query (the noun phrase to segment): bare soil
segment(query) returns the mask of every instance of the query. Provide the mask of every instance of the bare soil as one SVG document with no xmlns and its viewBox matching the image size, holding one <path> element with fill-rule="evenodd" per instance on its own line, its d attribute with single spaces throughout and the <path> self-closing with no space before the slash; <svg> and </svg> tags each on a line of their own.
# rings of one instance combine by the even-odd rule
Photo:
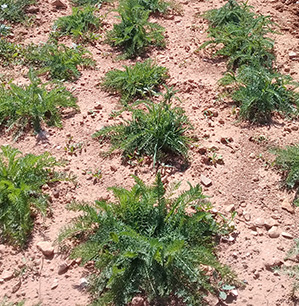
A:
<svg viewBox="0 0 299 306">
<path fill-rule="evenodd" d="M 269 166 L 275 157 L 269 152 L 269 147 L 293 144 L 299 141 L 298 121 L 292 121 L 276 116 L 271 124 L 266 126 L 257 126 L 238 121 L 232 104 L 218 97 L 219 90 L 217 83 L 226 68 L 224 61 L 214 60 L 204 51 L 197 52 L 198 47 L 206 40 L 207 23 L 200 16 L 204 11 L 221 6 L 226 2 L 220 0 L 200 1 L 177 0 L 180 13 L 150 18 L 166 28 L 167 47 L 163 50 L 153 50 L 149 54 L 158 64 L 168 67 L 170 75 L 169 85 L 174 85 L 178 90 L 181 103 L 194 127 L 194 134 L 200 139 L 190 150 L 190 166 L 186 169 L 163 170 L 163 178 L 166 182 L 183 181 L 182 188 L 186 188 L 188 181 L 194 184 L 201 183 L 201 174 L 213 180 L 211 187 L 203 187 L 204 193 L 209 196 L 214 208 L 228 216 L 230 211 L 237 210 L 235 221 L 236 230 L 232 238 L 221 242 L 218 252 L 222 262 L 229 264 L 247 286 L 238 289 L 238 296 L 222 302 L 216 298 L 209 298 L 209 305 L 284 306 L 297 305 L 291 298 L 292 282 L 285 276 L 272 271 L 270 266 L 285 263 L 285 253 L 293 245 L 293 240 L 280 235 L 284 231 L 294 238 L 298 237 L 299 209 L 290 205 L 295 194 L 282 188 L 281 174 Z M 77 176 L 77 185 L 62 183 L 46 190 L 52 196 L 51 212 L 46 219 L 38 219 L 28 247 L 22 252 L 7 246 L 0 246 L 0 275 L 6 270 L 14 272 L 14 277 L 6 281 L 0 280 L 0 300 L 6 296 L 8 300 L 13 302 L 25 300 L 25 305 L 88 305 L 91 298 L 80 283 L 88 273 L 88 267 L 81 267 L 74 261 L 66 273 L 58 274 L 59 267 L 68 260 L 55 244 L 55 256 L 50 259 L 44 258 L 35 245 L 40 241 L 55 241 L 61 229 L 68 224 L 73 216 L 65 207 L 72 200 L 93 201 L 97 199 L 110 197 L 107 187 L 115 185 L 131 188 L 133 181 L 130 175 L 135 174 L 145 181 L 152 181 L 156 172 L 149 164 L 130 165 L 122 162 L 120 153 L 105 159 L 100 153 L 104 150 L 90 135 L 105 125 L 120 121 L 110 116 L 112 111 L 119 108 L 118 97 L 110 96 L 97 85 L 108 70 L 135 62 L 116 60 L 117 53 L 101 40 L 88 47 L 97 62 L 96 70 L 85 70 L 77 82 L 65 84 L 78 98 L 80 113 L 63 120 L 63 129 L 47 128 L 47 140 L 41 140 L 31 133 L 14 143 L 10 135 L 1 134 L 0 145 L 10 144 L 24 152 L 38 154 L 48 151 L 58 158 L 68 159 L 69 163 L 63 170 Z M 275 35 L 276 45 L 277 65 L 281 71 L 291 74 L 298 82 L 299 62 L 289 59 L 289 51 L 299 52 L 299 4 L 295 1 L 249 0 L 256 11 L 271 16 L 281 28 L 281 35 Z M 64 10 L 54 10 L 50 0 L 37 2 L 39 11 L 33 25 L 29 27 L 19 25 L 14 28 L 14 41 L 25 43 L 46 41 L 54 20 L 71 12 L 71 4 L 64 0 L 68 7 Z M 108 13 L 103 26 L 103 35 L 117 20 L 114 12 L 109 12 L 113 7 L 113 3 L 102 7 L 103 14 Z M 83 142 L 83 151 L 71 156 L 63 150 L 71 135 L 75 143 Z M 203 149 L 212 149 L 223 158 L 224 164 L 209 165 L 206 161 L 210 151 L 203 154 Z M 9 71 L 1 71 L 14 77 L 17 82 L 22 82 L 27 69 L 16 67 Z M 276 224 L 280 236 L 276 238 L 269 237 L 268 229 Z M 94 171 L 101 170 L 102 178 L 97 182 L 88 174 L 89 170 Z M 211 110 L 214 116 L 206 117 L 206 110 Z M 230 143 L 225 143 L 224 138 L 230 139 Z"/>
</svg>

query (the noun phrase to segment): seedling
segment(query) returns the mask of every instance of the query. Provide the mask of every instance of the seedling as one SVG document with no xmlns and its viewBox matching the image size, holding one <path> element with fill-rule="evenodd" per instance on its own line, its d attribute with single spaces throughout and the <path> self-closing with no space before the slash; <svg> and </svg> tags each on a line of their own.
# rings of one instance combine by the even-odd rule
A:
<svg viewBox="0 0 299 306">
<path fill-rule="evenodd" d="M 68 136 L 68 141 L 67 139 L 66 146 L 64 148 L 65 152 L 67 152 L 67 154 L 73 156 L 71 155 L 77 156 L 77 154 L 81 154 L 84 149 L 84 142 L 77 142 L 79 143 L 74 142 L 73 137 L 74 136 Z"/>
</svg>

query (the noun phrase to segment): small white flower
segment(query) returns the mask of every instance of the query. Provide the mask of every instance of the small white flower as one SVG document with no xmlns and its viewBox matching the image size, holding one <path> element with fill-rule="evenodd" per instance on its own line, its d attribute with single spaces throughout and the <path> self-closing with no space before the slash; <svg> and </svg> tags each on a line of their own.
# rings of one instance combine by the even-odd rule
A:
<svg viewBox="0 0 299 306">
<path fill-rule="evenodd" d="M 1 9 L 3 9 L 3 10 L 7 8 L 9 6 L 7 4 L 3 4 L 2 6 L 1 4 Z"/>
</svg>

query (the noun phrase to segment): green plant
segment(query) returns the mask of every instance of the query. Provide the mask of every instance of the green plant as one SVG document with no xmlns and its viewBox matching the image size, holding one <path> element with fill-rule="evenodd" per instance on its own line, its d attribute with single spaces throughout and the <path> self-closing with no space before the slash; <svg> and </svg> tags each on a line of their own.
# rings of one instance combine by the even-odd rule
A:
<svg viewBox="0 0 299 306">
<path fill-rule="evenodd" d="M 151 59 L 142 62 L 138 62 L 134 65 L 128 66 L 124 66 L 125 70 L 121 70 L 115 69 L 107 72 L 103 80 L 102 84 L 103 88 L 110 92 L 114 93 L 115 92 L 121 94 L 121 101 L 125 104 L 134 100 L 138 98 L 143 98 L 149 96 L 156 95 L 159 89 L 159 85 L 164 83 L 165 80 L 169 77 L 167 68 L 156 65 Z"/>
<path fill-rule="evenodd" d="M 124 156 L 140 156 L 147 155 L 153 158 L 154 164 L 159 160 L 163 159 L 164 155 L 170 153 L 187 158 L 188 144 L 192 141 L 186 134 L 191 128 L 189 121 L 182 108 L 174 107 L 169 103 L 161 103 L 157 104 L 150 102 L 145 102 L 146 110 L 142 109 L 135 109 L 131 110 L 132 114 L 132 119 L 120 124 L 105 127 L 92 135 L 95 138 L 106 139 L 110 139 L 112 144 L 111 152 L 117 149 L 122 149 Z"/>
<path fill-rule="evenodd" d="M 48 197 L 41 189 L 46 183 L 58 181 L 62 178 L 58 173 L 54 172 L 53 167 L 60 165 L 56 160 L 47 153 L 37 156 L 30 154 L 21 157 L 21 152 L 9 146 L 2 146 L 0 154 L 0 231 L 1 243 L 6 242 L 20 246 L 24 246 L 29 235 L 33 227 L 33 223 L 34 215 L 39 212 L 45 215 L 48 201 Z"/>
<path fill-rule="evenodd" d="M 0 0 L 0 22 L 4 20 L 12 22 L 20 22 L 24 20 L 26 16 L 25 12 L 27 7 L 35 3 L 35 0 Z"/>
<path fill-rule="evenodd" d="M 164 28 L 157 24 L 149 22 L 148 19 L 150 11 L 146 10 L 138 4 L 138 0 L 127 0 L 121 2 L 118 11 L 120 15 L 121 21 L 119 24 L 115 24 L 112 31 L 108 32 L 107 37 L 108 42 L 113 46 L 120 48 L 124 52 L 124 56 L 128 58 L 134 58 L 139 55 L 144 53 L 147 47 L 151 45 L 156 45 L 162 47 L 165 45 L 163 36 Z"/>
<path fill-rule="evenodd" d="M 100 7 L 103 2 L 108 2 L 110 1 L 96 0 L 73 0 L 71 1 L 75 6 L 79 6 L 94 5 Z"/>
<path fill-rule="evenodd" d="M 73 136 L 68 136 L 68 141 L 67 139 L 66 146 L 64 147 L 65 153 L 66 151 L 69 155 L 73 155 L 77 156 L 77 153 L 81 154 L 84 147 L 84 142 L 76 142 L 73 140 Z"/>
<path fill-rule="evenodd" d="M 144 8 L 145 10 L 149 10 L 151 12 L 156 13 L 154 12 L 164 13 L 166 12 L 170 5 L 170 3 L 166 2 L 163 0 L 138 0 L 138 4 Z"/>
<path fill-rule="evenodd" d="M 76 7 L 72 8 L 72 15 L 61 17 L 54 23 L 54 32 L 52 32 L 52 36 L 55 37 L 68 36 L 68 35 L 72 36 L 75 40 L 80 41 L 78 40 L 86 41 L 93 40 L 98 37 L 92 32 L 99 29 L 100 23 L 100 19 L 93 14 L 98 10 L 94 7 L 89 5 L 85 7 Z"/>
<path fill-rule="evenodd" d="M 35 132 L 40 132 L 42 129 L 42 123 L 44 122 L 48 125 L 62 127 L 61 121 L 60 108 L 63 107 L 78 109 L 76 102 L 76 100 L 68 90 L 58 85 L 50 90 L 47 90 L 47 84 L 42 84 L 40 79 L 36 77 L 32 71 L 30 71 L 29 76 L 30 84 L 26 86 L 18 86 L 12 83 L 10 84 L 8 90 L 3 84 L 0 88 L 0 124 L 5 125 L 10 130 L 14 130 L 16 138 L 22 134 L 28 127 L 33 127 Z"/>
<path fill-rule="evenodd" d="M 10 32 L 11 27 L 7 26 L 8 25 L 2 24 L 0 22 L 0 37 L 3 36 L 7 36 Z"/>
<path fill-rule="evenodd" d="M 251 12 L 251 7 L 244 3 L 239 4 L 234 0 L 230 0 L 223 7 L 206 12 L 203 16 L 209 21 L 208 36 L 211 39 L 203 44 L 200 48 L 204 48 L 208 46 L 214 50 L 213 56 L 223 56 L 228 58 L 227 66 L 231 69 L 235 69 L 243 65 L 247 65 L 262 66 L 271 68 L 275 58 L 273 51 L 274 41 L 270 38 L 265 36 L 269 33 L 274 33 L 274 23 L 269 16 L 265 16 Z"/>
<path fill-rule="evenodd" d="M 298 113 L 299 99 L 299 94 L 288 88 L 291 86 L 298 86 L 292 79 L 290 76 L 282 75 L 277 72 L 268 70 L 262 67 L 258 68 L 250 66 L 244 66 L 239 69 L 237 73 L 229 72 L 220 80 L 220 85 L 233 85 L 232 97 L 234 101 L 240 104 L 240 116 L 245 119 L 255 122 L 265 123 L 269 121 L 274 110 L 288 115 Z"/>
<path fill-rule="evenodd" d="M 189 184 L 190 189 L 174 197 L 174 190 L 167 195 L 159 173 L 153 186 L 148 186 L 138 178 L 134 177 L 136 185 L 129 190 L 119 187 L 110 188 L 113 192 L 116 203 L 111 203 L 105 200 L 96 201 L 94 205 L 83 203 L 73 203 L 69 208 L 81 212 L 80 216 L 68 227 L 61 234 L 59 238 L 60 242 L 70 237 L 74 239 L 76 247 L 72 251 L 71 256 L 75 258 L 82 257 L 82 263 L 93 261 L 96 268 L 99 272 L 90 277 L 91 287 L 95 301 L 94 305 L 127 305 L 136 294 L 147 298 L 151 305 L 172 305 L 174 301 L 179 305 L 200 305 L 206 292 L 218 293 L 218 280 L 223 280 L 226 284 L 234 282 L 234 277 L 227 266 L 222 265 L 218 260 L 215 254 L 215 237 L 227 233 L 227 225 L 220 217 L 217 222 L 216 217 L 210 212 L 211 206 L 206 200 L 199 185 L 194 187 Z"/>
<path fill-rule="evenodd" d="M 284 172 L 285 170 L 285 181 L 288 188 L 293 188 L 299 184 L 299 144 L 296 144 L 292 146 L 288 146 L 285 148 L 281 149 L 277 148 L 272 150 L 277 156 L 275 162 L 276 165 L 280 167 Z M 299 195 L 299 188 L 298 188 L 295 196 L 295 200 L 299 201 L 296 199 Z"/>
<path fill-rule="evenodd" d="M 80 67 L 84 68 L 91 67 L 95 66 L 95 61 L 89 56 L 90 52 L 79 45 L 73 45 L 73 47 L 68 47 L 62 44 L 49 43 L 51 44 L 35 45 L 29 45 L 26 49 L 26 53 L 25 62 L 26 62 L 40 68 L 39 73 L 49 73 L 50 77 L 53 79 L 68 81 L 73 81 L 79 78 L 81 74 L 78 69 Z"/>
<path fill-rule="evenodd" d="M 5 38 L 0 37 L 0 52 L 1 66 L 7 66 L 14 63 L 20 63 L 22 60 L 22 55 L 23 55 L 21 46 L 12 42 L 7 41 Z"/>
</svg>

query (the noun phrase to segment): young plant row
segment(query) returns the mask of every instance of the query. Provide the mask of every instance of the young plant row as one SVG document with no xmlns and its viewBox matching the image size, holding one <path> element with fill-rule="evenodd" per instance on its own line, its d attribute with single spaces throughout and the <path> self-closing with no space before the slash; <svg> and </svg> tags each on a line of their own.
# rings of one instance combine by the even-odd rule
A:
<svg viewBox="0 0 299 306">
<path fill-rule="evenodd" d="M 245 3 L 239 3 L 234 0 L 230 0 L 223 7 L 206 12 L 204 16 L 209 22 L 208 36 L 210 39 L 200 47 L 203 48 L 208 47 L 213 50 L 215 56 L 220 56 L 228 59 L 227 64 L 228 71 L 219 82 L 222 86 L 230 86 L 229 92 L 232 98 L 240 107 L 240 117 L 249 121 L 262 123 L 269 122 L 274 110 L 289 116 L 298 115 L 299 99 L 299 93 L 289 89 L 299 87 L 289 75 L 281 75 L 274 66 L 275 56 L 273 51 L 274 45 L 274 41 L 266 36 L 270 33 L 275 33 L 274 29 L 275 25 L 269 16 L 265 16 L 252 12 L 252 8 Z"/>
</svg>

